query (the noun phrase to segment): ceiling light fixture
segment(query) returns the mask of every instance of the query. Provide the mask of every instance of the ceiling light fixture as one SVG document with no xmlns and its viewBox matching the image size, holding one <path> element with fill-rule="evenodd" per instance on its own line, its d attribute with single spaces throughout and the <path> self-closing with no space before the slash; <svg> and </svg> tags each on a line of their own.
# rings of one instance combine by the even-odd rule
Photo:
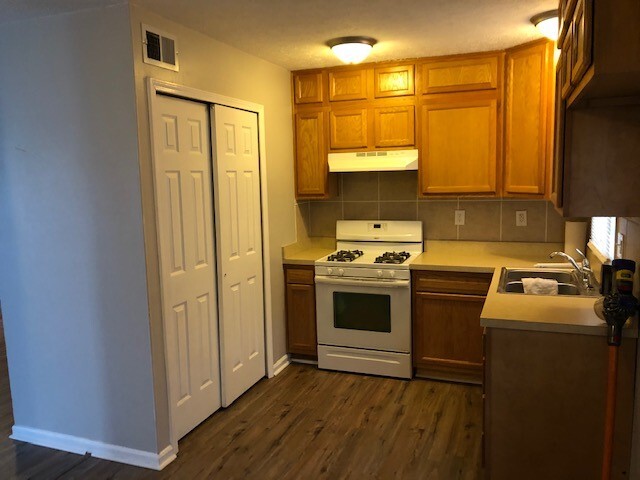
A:
<svg viewBox="0 0 640 480">
<path fill-rule="evenodd" d="M 347 64 L 356 64 L 362 62 L 369 54 L 373 46 L 378 42 L 375 39 L 363 36 L 349 36 L 345 37 L 335 38 L 327 41 L 327 45 L 331 48 L 332 52 L 343 62 Z"/>
<path fill-rule="evenodd" d="M 545 37 L 555 41 L 558 39 L 558 29 L 559 27 L 558 10 L 549 10 L 536 15 L 531 18 L 531 21 Z"/>
</svg>

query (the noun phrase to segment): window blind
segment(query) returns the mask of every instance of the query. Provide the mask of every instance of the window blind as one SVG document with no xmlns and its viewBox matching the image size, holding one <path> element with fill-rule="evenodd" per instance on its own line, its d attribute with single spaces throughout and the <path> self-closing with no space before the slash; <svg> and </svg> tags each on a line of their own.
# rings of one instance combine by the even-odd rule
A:
<svg viewBox="0 0 640 480">
<path fill-rule="evenodd" d="M 599 252 L 610 260 L 614 259 L 615 252 L 616 217 L 593 217 L 591 220 L 590 242 L 599 250 Z"/>
</svg>

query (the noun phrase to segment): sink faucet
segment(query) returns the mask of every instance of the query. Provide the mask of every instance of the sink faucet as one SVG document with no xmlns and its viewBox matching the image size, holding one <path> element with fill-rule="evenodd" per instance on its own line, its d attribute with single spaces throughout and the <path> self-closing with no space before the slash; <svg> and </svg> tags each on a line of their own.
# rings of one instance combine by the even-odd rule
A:
<svg viewBox="0 0 640 480">
<path fill-rule="evenodd" d="M 586 289 L 592 289 L 593 285 L 591 280 L 592 278 L 592 271 L 590 267 L 590 263 L 585 254 L 580 250 L 576 248 L 576 251 L 580 254 L 582 258 L 581 265 L 576 262 L 573 257 L 563 252 L 552 252 L 548 257 L 553 258 L 559 256 L 567 260 L 581 276 L 583 284 Z"/>
</svg>

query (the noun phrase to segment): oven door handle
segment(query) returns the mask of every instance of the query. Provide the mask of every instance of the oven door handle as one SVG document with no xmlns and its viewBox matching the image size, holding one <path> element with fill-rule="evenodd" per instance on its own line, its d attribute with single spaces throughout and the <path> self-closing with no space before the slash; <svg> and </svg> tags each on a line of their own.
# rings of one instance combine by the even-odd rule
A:
<svg viewBox="0 0 640 480">
<path fill-rule="evenodd" d="M 318 284 L 339 285 L 346 286 L 365 287 L 386 288 L 410 288 L 410 280 L 389 280 L 367 279 L 343 278 L 320 276 L 315 276 L 315 283 Z"/>
</svg>

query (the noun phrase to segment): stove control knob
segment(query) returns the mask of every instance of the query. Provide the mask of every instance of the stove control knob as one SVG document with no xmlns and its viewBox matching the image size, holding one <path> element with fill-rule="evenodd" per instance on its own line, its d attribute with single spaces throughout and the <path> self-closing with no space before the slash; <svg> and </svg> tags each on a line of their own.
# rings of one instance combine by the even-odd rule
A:
<svg viewBox="0 0 640 480">
<path fill-rule="evenodd" d="M 341 267 L 338 271 L 338 273 L 340 276 L 344 275 L 344 269 L 342 268 Z"/>
<path fill-rule="evenodd" d="M 389 276 L 391 277 L 395 277 L 395 271 L 391 270 L 390 272 L 389 270 Z"/>
<path fill-rule="evenodd" d="M 333 268 L 329 267 L 328 269 L 327 267 L 327 271 L 328 275 L 331 275 L 333 272 Z"/>
<path fill-rule="evenodd" d="M 382 277 L 383 275 L 383 271 L 381 270 L 377 270 L 377 275 L 378 277 Z"/>
</svg>

